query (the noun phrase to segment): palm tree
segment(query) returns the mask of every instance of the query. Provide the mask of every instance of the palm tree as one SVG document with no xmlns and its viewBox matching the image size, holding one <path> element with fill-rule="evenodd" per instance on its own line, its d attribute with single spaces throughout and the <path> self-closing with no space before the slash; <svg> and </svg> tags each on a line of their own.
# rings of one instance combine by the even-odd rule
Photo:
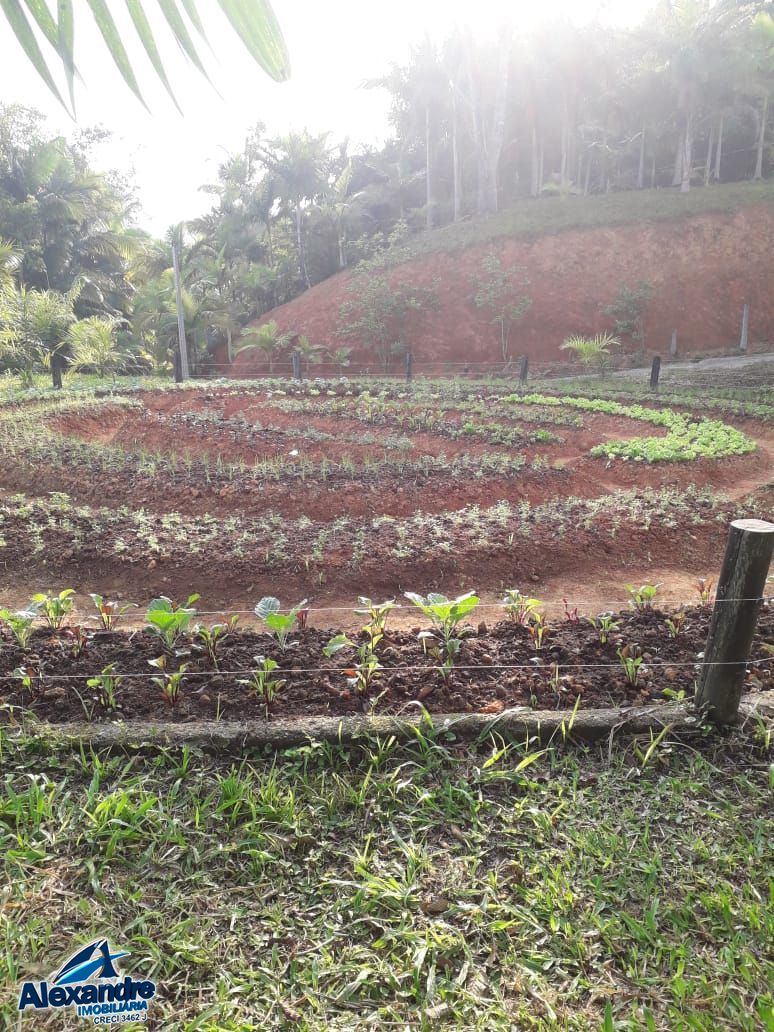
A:
<svg viewBox="0 0 774 1032">
<path fill-rule="evenodd" d="M 66 293 L 31 290 L 23 286 L 18 289 L 6 290 L 0 300 L 0 351 L 27 383 L 31 383 L 35 366 L 40 364 L 50 369 L 54 388 L 62 388 L 62 372 L 66 366 L 69 347 L 69 329 L 75 321 L 74 306 L 82 284 L 77 283 Z"/>
<path fill-rule="evenodd" d="M 65 103 L 36 39 L 33 26 L 40 30 L 61 60 L 68 87 L 71 109 L 75 111 L 74 82 L 77 72 L 75 62 L 75 10 L 84 6 L 74 4 L 73 0 L 58 0 L 56 19 L 51 13 L 48 4 L 39 0 L 6 0 L 0 5 L 18 42 L 44 82 L 66 108 Z M 254 60 L 276 81 L 285 81 L 290 75 L 289 60 L 286 45 L 269 0 L 218 0 L 219 6 Z M 206 76 L 206 70 L 193 39 L 189 24 L 209 46 L 195 0 L 157 0 L 158 7 L 180 48 L 189 60 Z M 102 0 L 87 0 L 110 55 L 126 83 L 141 102 L 145 103 L 126 48 L 107 4 Z M 141 3 L 137 0 L 127 4 L 137 35 L 155 72 L 179 109 L 162 60 L 157 41 Z"/>
<path fill-rule="evenodd" d="M 235 355 L 250 350 L 259 350 L 265 355 L 268 361 L 268 371 L 272 374 L 275 359 L 278 355 L 289 343 L 293 335 L 289 333 L 281 334 L 277 322 L 272 320 L 259 327 L 251 329 L 244 333 L 236 348 Z"/>
<path fill-rule="evenodd" d="M 76 370 L 95 367 L 101 379 L 108 373 L 113 373 L 121 366 L 122 360 L 116 341 L 115 335 L 119 321 L 94 316 L 74 323 L 69 327 L 68 340 L 72 352 L 71 367 Z"/>
<path fill-rule="evenodd" d="M 20 267 L 22 262 L 23 254 L 12 242 L 4 240 L 0 237 L 0 293 L 11 288 L 14 282 L 14 276 Z"/>
</svg>

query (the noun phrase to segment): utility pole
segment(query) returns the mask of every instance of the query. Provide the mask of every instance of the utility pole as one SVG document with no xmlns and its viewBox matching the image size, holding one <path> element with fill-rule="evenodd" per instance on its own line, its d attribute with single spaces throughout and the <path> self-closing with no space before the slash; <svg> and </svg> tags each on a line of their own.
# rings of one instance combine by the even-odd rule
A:
<svg viewBox="0 0 774 1032">
<path fill-rule="evenodd" d="M 179 264 L 176 245 L 172 244 L 173 265 L 176 301 L 179 345 L 179 365 L 180 375 L 175 378 L 179 382 L 189 379 L 189 371 L 182 300 Z"/>
</svg>

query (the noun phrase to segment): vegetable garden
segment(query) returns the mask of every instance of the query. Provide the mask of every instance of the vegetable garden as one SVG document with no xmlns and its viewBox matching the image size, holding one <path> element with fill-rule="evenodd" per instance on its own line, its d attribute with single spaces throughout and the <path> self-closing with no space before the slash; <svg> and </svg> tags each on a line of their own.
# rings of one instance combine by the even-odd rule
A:
<svg viewBox="0 0 774 1032">
<path fill-rule="evenodd" d="M 33 390 L 9 395 L 0 411 L 0 438 L 7 460 L 0 475 L 3 594 L 0 696 L 9 719 L 26 710 L 50 720 L 261 718 L 372 712 L 401 713 L 420 705 L 432 712 L 497 712 L 515 706 L 549 709 L 628 704 L 691 696 L 710 620 L 711 575 L 717 571 L 730 518 L 770 512 L 774 408 L 756 391 L 721 392 L 700 400 L 677 388 L 666 398 L 646 398 L 629 384 L 577 382 L 515 394 L 511 385 L 470 383 L 364 384 L 342 381 L 210 382 L 179 387 L 126 385 L 73 390 L 57 397 Z M 764 607 L 754 644 L 748 688 L 774 686 L 768 648 L 774 636 L 771 607 Z"/>
</svg>

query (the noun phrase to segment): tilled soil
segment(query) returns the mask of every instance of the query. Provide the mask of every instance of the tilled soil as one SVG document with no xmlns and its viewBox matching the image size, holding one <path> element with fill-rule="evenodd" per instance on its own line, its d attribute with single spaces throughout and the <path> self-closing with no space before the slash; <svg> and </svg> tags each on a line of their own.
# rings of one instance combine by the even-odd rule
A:
<svg viewBox="0 0 774 1032">
<path fill-rule="evenodd" d="M 419 702 L 430 711 L 497 713 L 508 707 L 525 706 L 541 709 L 580 707 L 637 706 L 682 694 L 693 695 L 711 614 L 710 606 L 685 609 L 684 623 L 673 638 L 666 620 L 675 620 L 675 614 L 654 610 L 620 612 L 606 644 L 588 619 L 566 619 L 551 625 L 539 650 L 528 628 L 510 621 L 468 628 L 451 675 L 445 680 L 432 656 L 424 654 L 416 629 L 388 631 L 376 651 L 383 668 L 364 697 L 350 683 L 356 656 L 350 648 L 326 659 L 322 649 L 336 632 L 306 627 L 295 632 L 285 652 L 270 635 L 236 630 L 220 641 L 217 670 L 195 638 L 185 637 L 171 651 L 150 631 L 89 632 L 79 644 L 77 629 L 36 630 L 26 648 L 20 648 L 5 627 L 0 642 L 0 721 L 18 721 L 23 710 L 50 724 L 78 720 L 168 721 L 268 719 L 375 712 L 396 714 L 415 712 Z M 774 607 L 766 605 L 760 614 L 745 691 L 774 689 L 774 662 L 763 646 L 774 641 Z M 278 667 L 271 676 L 283 681 L 268 709 L 249 682 L 260 655 L 276 660 Z M 177 705 L 169 703 L 151 677 L 160 675 L 148 662 L 165 654 L 168 672 L 185 669 Z M 115 709 L 108 709 L 87 680 L 112 663 L 117 680 Z M 617 652 L 628 647 L 630 656 L 642 656 L 635 684 L 628 681 Z M 25 686 L 22 670 L 30 676 Z"/>
</svg>

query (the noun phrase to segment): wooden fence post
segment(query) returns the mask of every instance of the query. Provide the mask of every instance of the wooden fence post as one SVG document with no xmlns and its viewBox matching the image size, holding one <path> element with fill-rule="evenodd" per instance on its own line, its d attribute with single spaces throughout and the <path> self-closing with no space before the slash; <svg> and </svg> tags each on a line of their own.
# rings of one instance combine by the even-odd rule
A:
<svg viewBox="0 0 774 1032">
<path fill-rule="evenodd" d="M 413 366 L 413 356 L 411 351 L 407 351 L 405 357 L 405 362 L 406 382 L 410 382 L 412 380 Z"/>
<path fill-rule="evenodd" d="M 774 548 L 774 523 L 756 519 L 740 519 L 731 523 L 704 655 L 701 675 L 696 697 L 696 710 L 706 710 L 710 719 L 717 723 L 731 723 L 737 714 L 745 675 L 759 610 Z"/>
<path fill-rule="evenodd" d="M 678 353 L 677 330 L 673 328 L 670 344 L 670 358 L 676 358 Z"/>
<path fill-rule="evenodd" d="M 661 359 L 658 355 L 653 358 L 650 377 L 650 383 L 649 385 L 651 390 L 657 391 L 658 389 L 659 378 L 661 365 Z"/>
<path fill-rule="evenodd" d="M 529 367 L 529 359 L 526 355 L 521 358 L 519 373 L 519 382 L 522 386 L 527 382 Z"/>
<path fill-rule="evenodd" d="M 745 303 L 743 307 L 742 322 L 739 346 L 739 350 L 743 352 L 747 352 L 748 348 L 749 318 L 749 304 Z"/>
</svg>

